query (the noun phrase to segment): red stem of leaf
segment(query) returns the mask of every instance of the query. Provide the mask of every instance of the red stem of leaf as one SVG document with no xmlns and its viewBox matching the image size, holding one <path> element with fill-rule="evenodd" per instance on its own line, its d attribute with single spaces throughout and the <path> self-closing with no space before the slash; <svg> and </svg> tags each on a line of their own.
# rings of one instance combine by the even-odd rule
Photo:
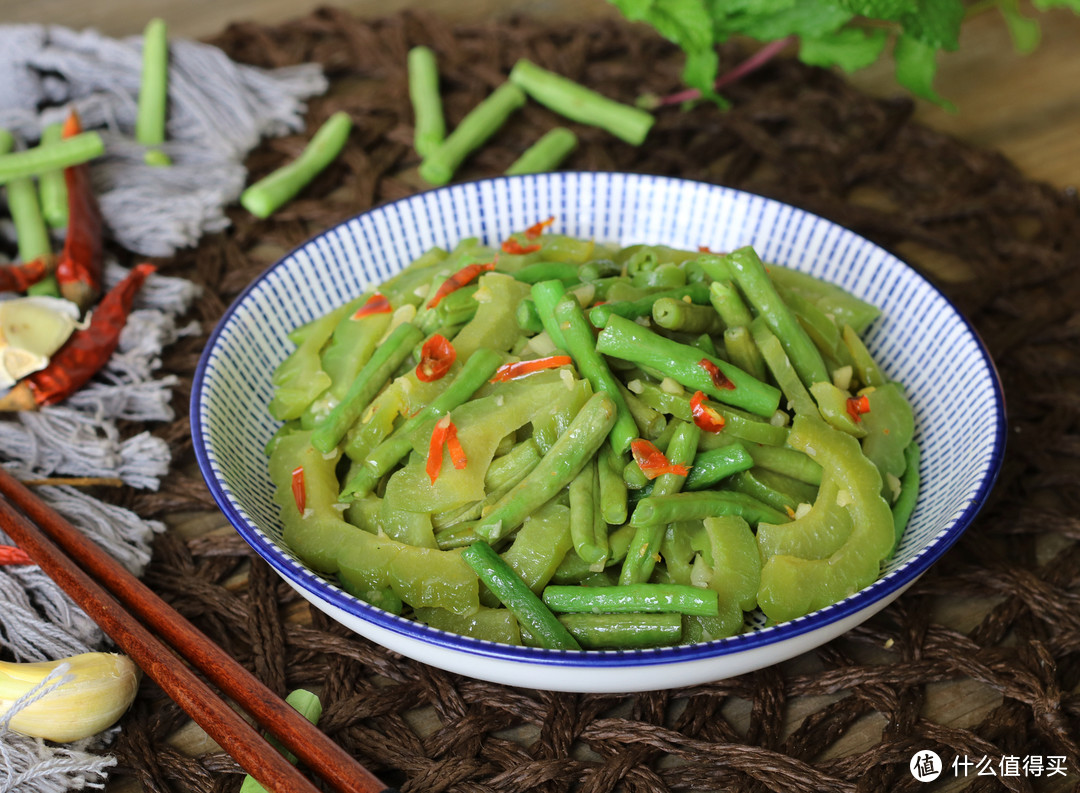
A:
<svg viewBox="0 0 1080 793">
<path fill-rule="evenodd" d="M 793 35 L 768 43 L 755 53 L 729 71 L 719 76 L 714 85 L 714 89 L 718 91 L 760 68 L 777 55 L 796 40 Z M 657 99 L 658 106 L 666 106 L 701 99 L 701 92 L 697 89 L 688 89 Z"/>
</svg>

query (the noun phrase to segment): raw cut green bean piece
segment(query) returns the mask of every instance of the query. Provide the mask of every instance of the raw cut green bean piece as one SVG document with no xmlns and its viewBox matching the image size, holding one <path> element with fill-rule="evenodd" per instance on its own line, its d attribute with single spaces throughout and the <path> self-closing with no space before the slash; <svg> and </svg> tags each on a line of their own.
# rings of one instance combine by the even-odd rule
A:
<svg viewBox="0 0 1080 793">
<path fill-rule="evenodd" d="M 576 149 L 578 142 L 577 136 L 569 129 L 562 127 L 557 127 L 544 134 L 538 141 L 531 146 L 505 171 L 505 175 L 515 175 L 553 171 Z"/>
<path fill-rule="evenodd" d="M 620 454 L 629 449 L 631 442 L 640 436 L 639 428 L 631 413 L 618 381 L 612 373 L 605 360 L 596 349 L 593 332 L 576 297 L 565 297 L 556 304 L 553 313 L 563 337 L 565 348 L 573 359 L 581 375 L 589 380 L 595 392 L 605 392 L 615 405 L 617 414 L 615 422 L 611 430 L 611 442 L 614 449 Z"/>
<path fill-rule="evenodd" d="M 322 715 L 323 707 L 317 695 L 304 689 L 295 689 L 285 698 L 285 702 L 291 706 L 312 724 L 317 724 Z M 240 788 L 240 793 L 268 793 L 266 788 L 251 775 L 245 775 Z M 291 763 L 295 765 L 297 761 L 296 757 L 282 746 L 272 735 L 266 735 L 267 741 L 276 749 Z"/>
<path fill-rule="evenodd" d="M 620 573 L 619 584 L 630 585 L 648 581 L 657 563 L 666 525 L 660 521 L 649 522 L 631 521 L 638 528 L 629 547 Z M 701 434 L 701 429 L 691 422 L 679 422 L 666 451 L 666 456 L 673 465 L 689 466 L 694 459 Z M 655 478 L 649 498 L 663 497 L 678 493 L 688 477 L 668 472 Z"/>
<path fill-rule="evenodd" d="M 771 417 L 779 405 L 780 391 L 726 362 L 705 356 L 695 348 L 666 338 L 620 316 L 612 315 L 596 341 L 596 351 L 656 370 L 680 383 L 692 392 L 700 390 L 712 398 L 766 417 Z M 711 375 L 708 367 L 701 364 L 703 360 L 715 368 L 725 381 L 721 384 Z"/>
<path fill-rule="evenodd" d="M 512 113 L 525 104 L 525 94 L 513 83 L 504 83 L 466 115 L 449 136 L 436 148 L 425 157 L 419 169 L 420 176 L 430 184 L 438 186 L 447 184 L 466 157 L 500 129 Z"/>
<path fill-rule="evenodd" d="M 414 148 L 421 158 L 429 156 L 444 141 L 446 128 L 439 85 L 439 75 L 435 53 L 427 46 L 417 46 L 410 50 L 407 57 L 409 92 L 414 114 Z"/>
<path fill-rule="evenodd" d="M 723 447 L 698 453 L 693 460 L 693 464 L 683 488 L 689 491 L 700 490 L 710 487 L 725 478 L 749 469 L 754 465 L 753 457 L 741 443 L 735 442 Z"/>
<path fill-rule="evenodd" d="M 821 355 L 805 331 L 783 301 L 770 280 L 763 264 L 752 248 L 744 247 L 733 252 L 727 257 L 737 285 L 780 342 L 806 388 L 815 382 L 829 381 L 828 370 Z"/>
<path fill-rule="evenodd" d="M 462 559 L 470 566 L 480 579 L 515 616 L 521 626 L 525 627 L 540 646 L 549 649 L 580 650 L 581 646 L 567 631 L 551 612 L 514 571 L 485 541 L 481 540 L 461 551 Z"/>
<path fill-rule="evenodd" d="M 475 530 L 478 535 L 490 542 L 495 541 L 509 534 L 521 524 L 525 517 L 568 485 L 601 446 L 616 420 L 616 406 L 607 394 L 601 392 L 593 395 L 578 412 L 569 426 L 543 457 L 537 467 L 497 503 L 491 511 L 480 520 Z"/>
<path fill-rule="evenodd" d="M 611 587 L 549 586 L 543 592 L 543 602 L 555 613 L 639 613 L 671 612 L 709 616 L 718 614 L 716 592 L 696 587 L 676 584 L 660 584 L 638 583 Z"/>
<path fill-rule="evenodd" d="M 680 641 L 682 634 L 682 617 L 676 613 L 653 613 L 649 614 L 562 614 L 557 619 L 586 650 L 612 649 L 639 649 L 674 645 Z"/>
<path fill-rule="evenodd" d="M 69 137 L 48 146 L 39 146 L 15 152 L 0 155 L 0 184 L 6 184 L 15 179 L 40 175 L 47 172 L 65 168 L 86 162 L 102 155 L 105 150 L 103 140 L 97 132 L 89 131 Z"/>
<path fill-rule="evenodd" d="M 240 198 L 240 203 L 255 216 L 263 219 L 267 218 L 296 195 L 337 157 L 347 142 L 352 126 L 352 119 L 346 111 L 338 111 L 329 117 L 315 133 L 299 157 L 268 175 L 244 190 Z"/>
<path fill-rule="evenodd" d="M 26 177 L 9 181 L 6 188 L 8 208 L 14 222 L 20 261 L 28 262 L 50 253 L 51 247 L 47 229 L 39 207 L 37 190 L 32 178 Z M 14 146 L 14 138 L 7 130 L 0 130 L 0 154 L 6 155 Z"/>
<path fill-rule="evenodd" d="M 414 345 L 423 338 L 421 331 L 410 323 L 403 323 L 394 330 L 383 344 L 379 345 L 371 357 L 359 372 L 341 401 L 331 411 L 313 433 L 312 442 L 317 449 L 326 453 L 334 449 L 402 362 L 408 358 Z"/>
<path fill-rule="evenodd" d="M 651 114 L 641 109 L 614 101 L 573 81 L 542 68 L 525 59 L 519 59 L 511 71 L 509 80 L 519 86 L 532 98 L 557 113 L 572 120 L 602 128 L 619 138 L 634 145 L 642 145 L 655 120 Z"/>
<path fill-rule="evenodd" d="M 900 480 L 900 492 L 892 506 L 894 522 L 895 540 L 891 555 L 899 544 L 905 529 L 917 502 L 921 476 L 919 468 L 920 460 L 920 447 L 913 441 L 906 448 L 904 453 L 906 468 Z"/>
<path fill-rule="evenodd" d="M 610 316 L 616 315 L 629 319 L 650 316 L 656 301 L 662 298 L 671 298 L 680 300 L 685 296 L 690 297 L 692 302 L 698 305 L 706 305 L 708 301 L 708 289 L 706 285 L 698 283 L 674 289 L 655 292 L 633 300 L 616 300 L 609 295 L 607 299 L 611 301 L 594 307 L 589 311 L 589 321 L 597 328 L 605 327 Z"/>
<path fill-rule="evenodd" d="M 165 142 L 168 93 L 168 72 L 169 58 L 166 22 L 161 19 L 152 19 L 144 29 L 142 53 L 142 68 L 135 131 L 135 140 L 145 146 L 156 147 Z M 145 161 L 152 165 L 167 165 L 172 163 L 166 155 L 155 148 L 146 152 Z"/>
<path fill-rule="evenodd" d="M 723 334 L 724 349 L 731 363 L 749 373 L 761 381 L 766 379 L 766 367 L 765 362 L 753 339 L 752 335 L 746 326 L 728 327 Z"/>
<path fill-rule="evenodd" d="M 681 299 L 659 298 L 654 303 L 652 309 L 652 318 L 655 324 L 667 330 L 696 334 L 702 333 L 717 334 L 723 330 L 724 324 L 719 315 L 713 308 L 689 303 Z"/>
<path fill-rule="evenodd" d="M 764 521 L 774 523 L 786 523 L 789 519 L 787 515 L 752 497 L 737 492 L 704 490 L 693 492 L 682 492 L 670 495 L 646 497 L 639 501 L 631 519 L 631 524 L 636 526 L 662 524 L 730 515 L 740 516 L 752 525 Z"/>
<path fill-rule="evenodd" d="M 61 229 L 66 227 L 68 222 L 68 201 L 65 177 L 62 168 L 40 174 L 38 186 L 42 215 L 51 229 Z M 42 131 L 40 145 L 45 148 L 62 140 L 63 123 L 57 122 L 45 126 Z"/>
</svg>

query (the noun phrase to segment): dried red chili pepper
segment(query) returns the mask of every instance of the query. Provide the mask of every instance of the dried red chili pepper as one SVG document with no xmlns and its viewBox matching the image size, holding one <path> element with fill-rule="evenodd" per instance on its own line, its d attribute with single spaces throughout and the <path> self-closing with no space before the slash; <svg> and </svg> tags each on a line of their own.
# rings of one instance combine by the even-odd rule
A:
<svg viewBox="0 0 1080 793">
<path fill-rule="evenodd" d="M 457 429 L 447 413 L 434 425 L 429 445 L 429 450 L 425 468 L 433 486 L 436 482 L 442 468 L 442 448 L 445 443 L 451 456 L 452 463 L 456 469 L 462 469 L 466 467 L 467 463 L 466 455 L 457 437 Z"/>
<path fill-rule="evenodd" d="M 31 261 L 19 264 L 7 265 L 0 267 L 0 292 L 25 292 L 28 287 L 40 281 L 52 272 L 55 262 L 54 256 L 40 257 Z"/>
<path fill-rule="evenodd" d="M 540 237 L 544 230 L 546 228 L 555 222 L 555 216 L 551 216 L 545 220 L 537 222 L 525 230 L 524 235 L 528 240 L 534 240 Z"/>
<path fill-rule="evenodd" d="M 415 371 L 418 379 L 423 382 L 432 382 L 445 376 L 456 359 L 456 351 L 450 341 L 440 334 L 435 334 L 422 345 L 421 352 L 421 357 Z"/>
<path fill-rule="evenodd" d="M 490 382 L 504 382 L 520 378 L 537 372 L 572 364 L 572 357 L 562 355 L 505 364 L 498 369 Z"/>
<path fill-rule="evenodd" d="M 0 400 L 0 411 L 31 410 L 63 401 L 88 381 L 108 360 L 116 348 L 136 293 L 148 275 L 156 269 L 153 265 L 144 263 L 136 266 L 127 277 L 106 294 L 92 313 L 89 326 L 75 331 L 64 344 L 52 357 L 47 367 L 24 378 Z"/>
<path fill-rule="evenodd" d="M 19 565 L 34 564 L 33 561 L 25 551 L 16 546 L 0 546 L 0 565 Z"/>
<path fill-rule="evenodd" d="M 846 400 L 846 408 L 848 413 L 856 423 L 861 422 L 861 415 L 870 412 L 870 404 L 866 394 L 858 397 L 851 397 Z"/>
<path fill-rule="evenodd" d="M 515 238 L 511 237 L 503 242 L 501 248 L 504 253 L 515 255 L 522 255 L 535 252 L 541 250 L 541 246 L 538 244 L 524 246 Z"/>
<path fill-rule="evenodd" d="M 708 373 L 713 384 L 718 389 L 734 390 L 736 388 L 735 384 L 726 377 L 719 369 L 716 365 L 706 358 L 702 358 L 697 364 Z"/>
<path fill-rule="evenodd" d="M 666 457 L 652 442 L 642 439 L 637 439 L 631 443 L 631 450 L 633 457 L 646 477 L 651 480 L 663 474 L 669 473 L 684 476 L 688 475 L 689 471 L 687 466 L 672 464 Z"/>
<path fill-rule="evenodd" d="M 433 308 L 447 295 L 465 286 L 475 279 L 484 272 L 494 270 L 495 262 L 481 264 L 472 264 L 465 266 L 449 277 L 443 282 L 427 305 L 428 308 Z"/>
<path fill-rule="evenodd" d="M 376 292 L 352 315 L 351 320 L 358 320 L 367 316 L 387 313 L 391 313 L 393 309 L 388 299 L 380 293 Z"/>
<path fill-rule="evenodd" d="M 304 514 L 306 506 L 306 489 L 304 469 L 301 465 L 291 471 L 291 487 L 297 509 L 302 516 Z"/>
<path fill-rule="evenodd" d="M 102 231 L 102 218 L 91 184 L 88 164 L 67 167 L 64 172 L 68 198 L 68 225 L 64 246 L 57 263 L 55 275 L 62 296 L 75 303 L 84 311 L 90 307 L 101 293 L 103 252 Z M 73 110 L 63 126 L 62 136 L 67 139 L 83 131 L 78 116 Z"/>
<path fill-rule="evenodd" d="M 693 419 L 696 425 L 704 431 L 712 433 L 718 433 L 724 429 L 726 423 L 724 417 L 713 408 L 705 404 L 706 396 L 702 391 L 696 391 L 690 401 Z"/>
</svg>

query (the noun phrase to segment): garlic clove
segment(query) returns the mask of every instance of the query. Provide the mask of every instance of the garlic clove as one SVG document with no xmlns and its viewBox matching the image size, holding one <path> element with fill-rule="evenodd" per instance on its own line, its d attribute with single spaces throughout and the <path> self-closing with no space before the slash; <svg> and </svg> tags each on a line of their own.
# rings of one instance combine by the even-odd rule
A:
<svg viewBox="0 0 1080 793">
<path fill-rule="evenodd" d="M 70 664 L 67 674 L 73 678 L 13 715 L 10 724 L 12 730 L 34 737 L 59 742 L 69 742 L 93 736 L 114 724 L 130 706 L 137 692 L 140 674 L 138 667 L 125 655 L 97 652 L 82 654 L 52 662 L 24 663 L 0 662 L 0 716 L 6 714 L 17 700 L 28 692 L 62 663 Z"/>
<path fill-rule="evenodd" d="M 18 380 L 27 375 L 45 368 L 49 362 L 50 357 L 11 346 L 0 348 L 0 367 L 13 382 Z"/>
<path fill-rule="evenodd" d="M 8 346 L 48 358 L 65 342 L 78 324 L 78 307 L 70 301 L 58 298 L 35 296 L 14 299 L 0 303 L 0 334 Z"/>
</svg>

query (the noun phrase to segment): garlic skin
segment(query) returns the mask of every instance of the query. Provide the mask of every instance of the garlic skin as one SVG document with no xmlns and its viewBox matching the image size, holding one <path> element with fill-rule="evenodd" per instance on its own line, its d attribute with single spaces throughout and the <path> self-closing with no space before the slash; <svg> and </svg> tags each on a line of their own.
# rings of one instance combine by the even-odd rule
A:
<svg viewBox="0 0 1080 793">
<path fill-rule="evenodd" d="M 23 663 L 0 662 L 0 717 L 7 713 L 18 699 L 27 693 L 59 665 L 66 663 L 70 665 L 67 675 L 73 678 L 21 710 L 12 717 L 10 724 L 12 730 L 33 737 L 59 742 L 69 742 L 93 736 L 113 725 L 133 702 L 139 685 L 140 670 L 128 656 L 94 651 L 51 662 Z"/>
<path fill-rule="evenodd" d="M 0 387 L 10 386 L 23 377 L 47 366 L 50 356 L 64 344 L 74 330 L 78 327 L 79 309 L 73 302 L 58 298 L 39 296 L 30 296 L 0 302 Z"/>
</svg>

